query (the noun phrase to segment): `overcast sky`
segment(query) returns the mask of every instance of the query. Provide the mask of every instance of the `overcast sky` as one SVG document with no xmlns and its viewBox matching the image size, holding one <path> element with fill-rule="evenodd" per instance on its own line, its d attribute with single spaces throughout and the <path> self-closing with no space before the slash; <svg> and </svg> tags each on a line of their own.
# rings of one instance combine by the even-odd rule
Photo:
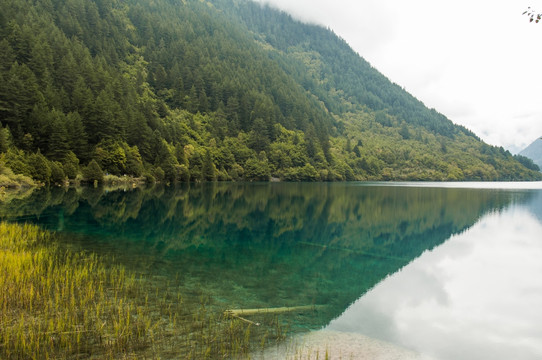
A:
<svg viewBox="0 0 542 360">
<path fill-rule="evenodd" d="M 492 145 L 502 146 L 515 154 L 542 135 L 542 24 L 529 23 L 528 18 L 521 14 L 530 6 L 542 12 L 542 0 L 367 0 L 256 0 L 271 4 L 306 22 L 317 23 L 330 28 L 349 43 L 352 48 L 392 81 L 403 87 L 429 107 L 441 112 L 454 122 L 465 126 Z"/>
</svg>

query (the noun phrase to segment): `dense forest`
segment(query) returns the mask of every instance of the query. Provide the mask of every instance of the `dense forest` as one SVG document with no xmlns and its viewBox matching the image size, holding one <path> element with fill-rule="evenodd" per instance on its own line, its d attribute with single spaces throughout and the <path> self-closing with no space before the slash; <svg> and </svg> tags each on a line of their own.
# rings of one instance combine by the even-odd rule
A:
<svg viewBox="0 0 542 360">
<path fill-rule="evenodd" d="M 466 128 L 456 125 L 433 109 L 428 108 L 377 71 L 330 30 L 296 21 L 285 13 L 245 0 L 42 0 L 0 0 L 0 174 L 23 174 L 45 184 L 62 183 L 66 180 L 102 181 L 104 174 L 138 177 L 153 182 L 236 180 L 332 181 L 343 180 L 542 180 L 538 166 L 525 158 L 486 144 Z"/>
</svg>

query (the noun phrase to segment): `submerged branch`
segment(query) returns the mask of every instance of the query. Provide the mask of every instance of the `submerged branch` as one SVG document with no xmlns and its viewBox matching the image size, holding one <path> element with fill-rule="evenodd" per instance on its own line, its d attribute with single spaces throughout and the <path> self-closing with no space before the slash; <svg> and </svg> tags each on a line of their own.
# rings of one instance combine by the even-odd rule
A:
<svg viewBox="0 0 542 360">
<path fill-rule="evenodd" d="M 286 307 L 270 308 L 248 309 L 233 309 L 225 310 L 224 314 L 227 316 L 236 317 L 240 317 L 241 314 L 246 316 L 260 314 L 277 314 L 290 312 L 303 311 L 316 311 L 319 309 L 324 307 L 324 305 L 306 305 L 304 306 Z"/>
</svg>

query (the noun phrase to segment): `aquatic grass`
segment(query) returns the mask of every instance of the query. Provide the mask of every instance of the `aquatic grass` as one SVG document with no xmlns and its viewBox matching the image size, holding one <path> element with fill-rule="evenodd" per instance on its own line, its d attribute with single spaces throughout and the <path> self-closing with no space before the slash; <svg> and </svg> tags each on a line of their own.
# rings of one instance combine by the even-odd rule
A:
<svg viewBox="0 0 542 360">
<path fill-rule="evenodd" d="M 0 223 L 0 328 L 0 359 L 67 359 L 90 358 L 108 359 L 127 358 L 164 359 L 171 358 L 204 359 L 249 357 L 253 349 L 284 339 L 284 332 L 278 317 L 264 314 L 257 320 L 265 326 L 255 326 L 210 309 L 211 297 L 201 296 L 197 304 L 186 304 L 177 286 L 156 278 L 138 276 L 113 263 L 109 263 L 92 253 L 76 252 L 63 248 L 53 233 L 41 230 L 37 226 Z"/>
<path fill-rule="evenodd" d="M 116 267 L 107 269 L 94 254 L 74 253 L 62 250 L 53 242 L 51 233 L 40 230 L 36 226 L 0 223 L 0 301 L 1 305 L 0 322 L 0 354 L 7 359 L 32 358 L 50 358 L 69 357 L 75 354 L 108 354 L 112 357 L 119 352 L 126 353 L 145 342 L 146 328 L 150 325 L 145 316 L 133 317 L 133 304 L 126 300 L 126 295 L 135 280 L 131 277 L 126 277 L 122 268 Z"/>
</svg>

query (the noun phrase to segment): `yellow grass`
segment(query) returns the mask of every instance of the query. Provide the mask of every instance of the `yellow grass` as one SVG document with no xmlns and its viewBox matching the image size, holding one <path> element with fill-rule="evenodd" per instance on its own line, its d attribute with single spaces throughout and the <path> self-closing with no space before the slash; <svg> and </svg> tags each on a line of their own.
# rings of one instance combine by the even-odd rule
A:
<svg viewBox="0 0 542 360">
<path fill-rule="evenodd" d="M 51 240 L 51 234 L 29 225 L 19 225 L 0 223 L 0 320 L 0 358 L 10 359 L 31 358 L 49 358 L 68 357 L 72 354 L 85 353 L 99 353 L 113 357 L 114 353 L 130 351 L 132 347 L 141 346 L 150 327 L 149 320 L 143 316 L 136 319 L 132 313 L 132 304 L 125 300 L 125 295 L 135 283 L 135 279 L 126 277 L 122 269 L 118 267 L 106 270 L 95 255 L 87 255 L 79 253 L 62 252 Z"/>
<path fill-rule="evenodd" d="M 208 312 L 203 298 L 198 308 L 184 306 L 181 295 L 175 289 L 161 288 L 148 279 L 137 279 L 119 266 L 106 266 L 95 254 L 79 253 L 63 250 L 55 241 L 55 234 L 41 230 L 37 226 L 0 223 L 0 359 L 112 359 L 125 358 L 134 359 L 183 358 L 188 359 L 211 358 L 237 358 L 250 354 L 252 344 L 263 344 L 273 339 L 282 339 L 284 335 L 277 321 L 275 329 L 262 329 L 254 333 L 252 326 L 223 315 Z"/>
</svg>

